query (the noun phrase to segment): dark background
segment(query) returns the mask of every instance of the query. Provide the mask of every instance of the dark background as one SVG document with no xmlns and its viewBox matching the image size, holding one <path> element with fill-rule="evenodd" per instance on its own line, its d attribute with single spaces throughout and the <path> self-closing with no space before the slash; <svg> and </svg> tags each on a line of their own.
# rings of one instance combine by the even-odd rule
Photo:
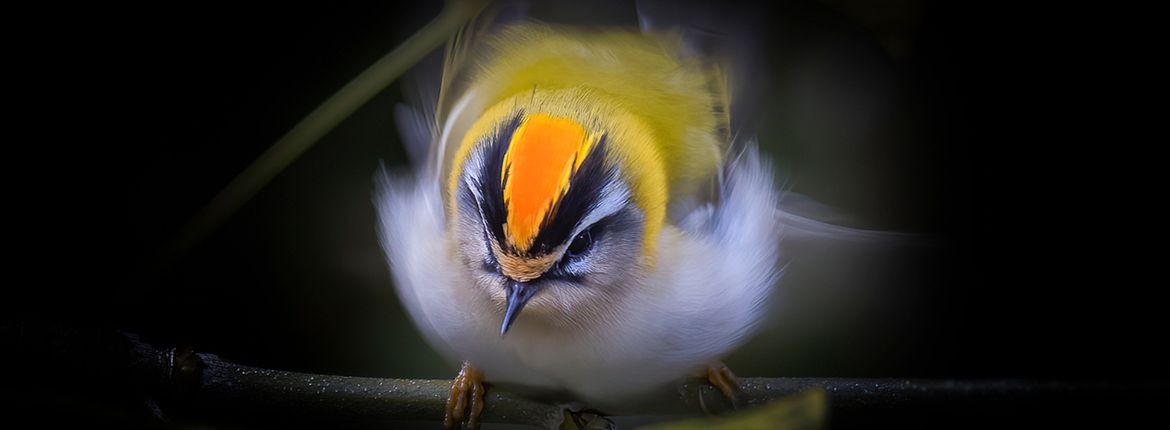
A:
<svg viewBox="0 0 1170 430">
<path fill-rule="evenodd" d="M 1148 150 L 1164 139 L 1149 133 L 1164 109 L 1142 107 L 1158 93 L 1142 79 L 1141 25 L 1103 10 L 1024 10 L 979 2 L 830 2 L 754 4 L 767 31 L 761 42 L 766 73 L 759 140 L 799 191 L 850 213 L 865 227 L 921 233 L 933 244 L 878 257 L 844 286 L 800 295 L 808 303 L 727 361 L 741 375 L 1166 381 L 1169 377 L 1161 278 L 1162 237 L 1158 159 Z M 162 248 L 197 209 L 308 111 L 436 14 L 438 5 L 374 5 L 186 5 L 29 11 L 8 17 L 25 25 L 9 31 L 10 153 L 5 157 L 12 268 L 4 300 L 6 327 L 64 324 L 132 331 L 161 346 L 188 345 L 243 364 L 316 373 L 407 378 L 448 378 L 456 372 L 423 343 L 397 303 L 376 237 L 370 197 L 377 162 L 406 166 L 391 115 L 402 95 L 395 84 L 330 133 L 193 251 L 173 264 L 158 265 Z M 38 388 L 25 411 L 55 410 L 54 418 L 134 420 L 115 407 L 89 407 L 89 386 L 31 383 Z"/>
</svg>

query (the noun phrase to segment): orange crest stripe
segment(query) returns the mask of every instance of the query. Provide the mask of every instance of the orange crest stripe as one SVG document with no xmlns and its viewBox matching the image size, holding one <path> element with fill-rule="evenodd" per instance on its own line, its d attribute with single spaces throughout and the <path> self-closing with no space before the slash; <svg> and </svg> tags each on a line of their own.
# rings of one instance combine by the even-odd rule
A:
<svg viewBox="0 0 1170 430">
<path fill-rule="evenodd" d="M 544 221 L 570 186 L 570 176 L 586 157 L 594 140 L 581 125 L 570 119 L 553 117 L 542 113 L 526 117 L 512 136 L 503 164 L 501 178 L 506 178 L 503 190 L 503 197 L 507 210 L 507 219 L 504 230 L 509 243 L 519 251 L 528 251 Z"/>
</svg>

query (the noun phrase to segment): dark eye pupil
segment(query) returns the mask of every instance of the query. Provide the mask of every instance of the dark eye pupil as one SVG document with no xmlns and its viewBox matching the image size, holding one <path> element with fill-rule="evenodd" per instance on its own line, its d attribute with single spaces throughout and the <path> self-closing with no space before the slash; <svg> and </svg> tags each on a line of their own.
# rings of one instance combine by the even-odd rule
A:
<svg viewBox="0 0 1170 430">
<path fill-rule="evenodd" d="M 586 230 L 575 237 L 574 239 L 570 244 L 567 251 L 571 255 L 578 255 L 588 250 L 592 243 L 592 237 L 590 231 Z"/>
</svg>

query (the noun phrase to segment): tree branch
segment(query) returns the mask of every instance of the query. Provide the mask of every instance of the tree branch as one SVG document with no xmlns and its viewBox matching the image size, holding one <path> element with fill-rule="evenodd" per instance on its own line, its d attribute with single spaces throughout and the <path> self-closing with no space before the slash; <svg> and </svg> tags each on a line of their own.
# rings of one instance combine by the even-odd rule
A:
<svg viewBox="0 0 1170 430">
<path fill-rule="evenodd" d="M 158 351 L 146 344 L 136 343 L 139 355 L 148 357 L 154 372 L 170 379 L 171 390 L 186 394 L 181 405 L 185 411 L 200 414 L 294 415 L 350 421 L 441 420 L 451 382 L 447 380 L 413 380 L 319 375 L 249 367 L 223 360 L 215 355 L 172 350 Z M 1007 380 L 946 381 L 934 380 L 823 378 L 740 378 L 740 400 L 747 406 L 759 405 L 810 389 L 820 388 L 828 391 L 835 410 L 882 409 L 915 406 L 943 405 L 956 402 L 974 406 L 1033 402 L 1039 399 L 1134 395 L 1136 390 L 1152 394 L 1160 387 L 1156 384 L 1078 383 Z M 716 414 L 733 410 L 732 406 L 719 391 L 704 380 L 692 379 L 638 407 L 638 415 L 685 415 Z M 530 400 L 510 392 L 488 388 L 482 422 L 526 424 L 549 428 L 559 426 L 564 416 L 564 406 Z"/>
<path fill-rule="evenodd" d="M 256 368 L 232 363 L 211 354 L 175 353 L 174 367 L 179 368 L 178 379 L 189 381 L 193 386 L 175 387 L 192 394 L 184 398 L 181 406 L 186 413 L 221 415 L 268 413 L 279 415 L 291 414 L 348 421 L 441 420 L 444 415 L 444 407 L 452 382 L 448 380 L 423 380 L 356 377 L 311 374 Z M 563 416 L 561 407 L 529 400 L 511 393 L 498 390 L 489 390 L 486 395 L 486 406 L 481 416 L 483 422 L 500 422 L 535 425 L 547 428 L 559 426 Z"/>
<path fill-rule="evenodd" d="M 196 353 L 189 349 L 159 349 L 128 333 L 110 342 L 111 335 L 73 330 L 53 333 L 43 342 L 49 345 L 47 358 L 25 357 L 30 361 L 49 361 L 69 384 L 101 383 L 84 379 L 88 376 L 132 384 L 146 390 L 155 413 L 200 419 L 256 420 L 269 424 L 275 421 L 380 422 L 404 420 L 441 420 L 451 381 L 372 378 L 311 374 L 250 367 L 226 361 L 213 354 Z M 956 409 L 970 412 L 1002 410 L 1028 405 L 1059 405 L 1063 410 L 1074 404 L 1111 407 L 1155 404 L 1167 394 L 1166 381 L 1076 383 L 1009 380 L 930 380 L 821 378 L 740 378 L 740 400 L 744 406 L 759 405 L 809 389 L 820 388 L 828 393 L 834 415 L 850 411 Z M 717 389 L 702 380 L 688 380 L 677 388 L 648 396 L 651 400 L 621 413 L 643 415 L 683 415 L 716 414 L 733 409 Z M 549 428 L 561 424 L 565 406 L 532 400 L 498 387 L 489 387 L 481 422 L 525 424 Z M 39 349 L 24 346 L 26 355 Z"/>
</svg>

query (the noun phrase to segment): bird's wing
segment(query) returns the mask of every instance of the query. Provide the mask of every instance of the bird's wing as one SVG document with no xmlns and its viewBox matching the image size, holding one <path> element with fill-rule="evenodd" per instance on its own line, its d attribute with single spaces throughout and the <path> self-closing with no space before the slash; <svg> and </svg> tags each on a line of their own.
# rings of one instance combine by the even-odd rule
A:
<svg viewBox="0 0 1170 430">
<path fill-rule="evenodd" d="M 802 195 L 777 190 L 769 161 L 761 157 L 754 141 L 748 141 L 742 151 L 729 160 L 719 187 L 717 201 L 696 208 L 679 220 L 678 227 L 709 246 L 707 253 L 717 260 L 715 266 L 725 268 L 724 281 L 708 288 L 715 294 L 750 298 L 739 306 L 748 309 L 753 321 L 770 312 L 773 305 L 764 305 L 773 295 L 773 287 L 780 275 L 795 264 L 815 264 L 827 254 L 852 254 L 904 247 L 929 245 L 929 238 L 916 234 L 855 228 L 845 225 L 850 219 L 830 207 Z M 705 293 L 695 292 L 700 297 Z"/>
<path fill-rule="evenodd" d="M 442 56 L 440 52 L 435 52 L 424 59 L 402 78 L 402 90 L 405 101 L 395 106 L 394 117 L 405 151 L 413 166 L 424 166 L 431 155 L 430 153 L 439 133 L 436 118 L 438 97 L 442 74 Z"/>
<path fill-rule="evenodd" d="M 754 145 L 749 145 L 731 164 L 723 184 L 719 203 L 698 208 L 679 226 L 682 233 L 667 238 L 673 244 L 663 250 L 662 266 L 653 276 L 659 277 L 647 283 L 660 291 L 647 293 L 646 307 L 661 307 L 648 315 L 670 315 L 672 320 L 657 329 L 665 348 L 675 348 L 667 356 L 692 366 L 707 364 L 723 357 L 749 338 L 767 313 L 767 302 L 780 271 L 779 258 L 780 224 L 774 215 L 778 197 L 770 164 L 760 156 Z M 657 324 L 648 320 L 644 324 Z"/>
</svg>

